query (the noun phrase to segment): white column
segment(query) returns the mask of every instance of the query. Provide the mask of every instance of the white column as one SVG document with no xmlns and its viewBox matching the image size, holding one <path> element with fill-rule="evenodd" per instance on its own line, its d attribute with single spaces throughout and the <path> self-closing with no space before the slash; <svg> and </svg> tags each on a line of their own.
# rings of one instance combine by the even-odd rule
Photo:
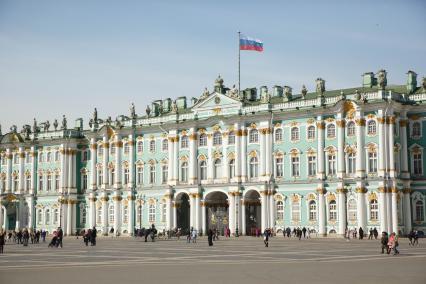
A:
<svg viewBox="0 0 426 284">
<path fill-rule="evenodd" d="M 96 226 L 96 198 L 94 194 L 92 193 L 90 193 L 89 200 L 90 219 L 90 228 L 92 228 Z"/>
<path fill-rule="evenodd" d="M 61 226 L 65 235 L 67 232 L 67 222 L 68 204 L 68 200 L 64 199 L 62 199 L 61 202 Z"/>
<path fill-rule="evenodd" d="M 31 185 L 29 193 L 32 194 L 34 194 L 36 187 L 36 167 L 37 159 L 36 150 L 34 146 L 33 147 L 32 145 L 30 154 L 31 156 Z M 62 174 L 62 169 L 61 171 L 61 176 Z"/>
<path fill-rule="evenodd" d="M 195 227 L 194 225 L 195 221 L 195 194 L 191 193 L 189 196 L 190 210 L 190 228 Z"/>
<path fill-rule="evenodd" d="M 408 121 L 406 120 L 405 113 L 400 117 L 402 118 L 399 123 L 400 125 L 400 133 L 401 153 L 401 174 L 402 178 L 409 178 L 408 161 L 407 139 L 407 125 Z"/>
<path fill-rule="evenodd" d="M 259 165 L 260 170 L 259 174 L 260 180 L 265 180 L 266 170 L 266 129 L 260 129 L 259 133 L 260 135 L 260 154 Z"/>
<path fill-rule="evenodd" d="M 73 152 L 74 150 L 70 148 L 68 150 L 67 158 L 67 162 L 68 180 L 68 184 L 67 189 L 69 193 L 72 192 L 73 178 Z"/>
<path fill-rule="evenodd" d="M 129 182 L 130 190 L 133 190 L 135 186 L 135 166 L 136 168 L 135 161 L 135 143 L 133 134 L 131 134 L 128 136 L 129 152 L 129 161 L 130 165 L 129 172 Z M 133 229 L 131 233 L 133 234 L 134 230 Z M 134 205 L 134 198 L 133 200 L 133 207 Z M 131 228 L 134 228 L 134 224 L 133 227 Z"/>
<path fill-rule="evenodd" d="M 245 203 L 244 198 L 241 203 L 241 220 L 242 218 L 241 233 L 242 235 L 246 235 L 246 214 Z"/>
<path fill-rule="evenodd" d="M 266 152 L 265 161 L 266 165 L 265 174 L 268 181 L 270 180 L 273 175 L 273 152 L 272 148 L 273 138 L 273 133 L 270 127 L 272 127 L 268 122 L 268 127 L 266 130 Z"/>
<path fill-rule="evenodd" d="M 34 213 L 35 209 L 34 198 L 33 196 L 29 196 L 27 197 L 28 209 L 29 207 L 28 216 L 28 228 L 30 229 L 34 229 L 34 223 L 35 215 Z M 0 218 L 0 223 L 1 221 L 1 216 Z M 1 229 L 1 225 L 0 227 Z M 1 201 L 0 203 L 1 204 Z M 1 208 L 1 205 L 0 206 Z"/>
<path fill-rule="evenodd" d="M 230 192 L 228 193 L 229 215 L 229 227 L 231 235 L 235 233 L 235 199 L 234 192 Z"/>
<path fill-rule="evenodd" d="M 387 190 L 385 194 L 386 204 L 385 202 L 386 214 L 387 221 L 386 219 L 387 225 L 387 232 L 391 232 L 393 227 L 393 222 L 392 218 L 393 212 L 392 214 L 393 209 L 391 188 L 387 188 Z"/>
<path fill-rule="evenodd" d="M 172 205 L 173 209 L 173 229 L 177 229 L 177 203 L 174 201 Z"/>
<path fill-rule="evenodd" d="M 214 160 L 213 153 L 213 142 L 212 135 L 210 134 L 208 134 L 207 145 L 207 157 L 208 155 L 207 162 L 207 177 L 208 183 L 213 183 L 213 158 Z"/>
<path fill-rule="evenodd" d="M 247 129 L 244 127 L 242 127 L 241 146 L 241 150 L 240 148 L 241 154 L 241 180 L 242 182 L 246 182 L 247 180 Z"/>
<path fill-rule="evenodd" d="M 380 224 L 380 228 L 381 232 L 388 232 L 387 219 L 386 202 L 386 188 L 383 186 L 382 186 L 378 188 L 379 194 L 379 212 Z"/>
<path fill-rule="evenodd" d="M 114 229 L 114 233 L 116 234 L 121 231 L 121 218 L 120 214 L 121 210 L 121 202 L 122 198 L 119 192 L 117 192 L 119 191 L 115 192 L 115 196 L 113 197 L 114 205 L 114 225 L 113 223 Z"/>
<path fill-rule="evenodd" d="M 0 195 L 0 231 L 5 227 L 3 223 L 4 217 L 3 212 L 3 208 L 2 199 Z M 29 226 L 30 230 L 32 227 Z"/>
<path fill-rule="evenodd" d="M 66 193 L 67 175 L 68 174 L 66 164 L 66 145 L 64 144 L 61 145 L 60 156 L 61 169 L 60 176 L 60 192 L 62 193 Z M 36 179 L 34 176 L 34 184 Z M 35 156 L 34 159 L 36 159 Z M 66 229 L 64 228 L 63 228 L 64 230 Z M 37 189 L 40 190 L 42 189 Z"/>
<path fill-rule="evenodd" d="M 166 192 L 165 196 L 166 204 L 166 230 L 170 230 L 172 227 L 172 197 L 171 193 L 167 192 Z"/>
<path fill-rule="evenodd" d="M 127 199 L 128 201 L 128 213 L 127 211 L 128 217 L 128 231 L 130 236 L 132 236 L 134 235 L 135 227 L 135 197 L 132 193 L 131 191 L 129 192 L 128 193 Z"/>
<path fill-rule="evenodd" d="M 271 228 L 275 228 L 275 213 L 276 209 L 275 208 L 275 204 L 274 200 L 273 191 L 270 191 L 268 196 L 269 202 L 269 217 L 270 215 L 269 226 Z"/>
<path fill-rule="evenodd" d="M 398 223 L 398 219 L 397 200 L 398 190 L 395 186 L 394 188 L 393 186 L 391 194 L 392 208 L 392 232 L 394 232 L 397 234 L 398 234 L 398 230 L 399 228 Z"/>
<path fill-rule="evenodd" d="M 365 198 L 365 194 L 367 191 L 363 185 L 357 185 L 357 190 L 356 188 L 357 196 L 357 210 L 358 228 L 361 226 L 366 233 L 366 226 L 367 222 L 366 213 Z"/>
<path fill-rule="evenodd" d="M 338 141 L 337 152 L 337 159 L 338 157 L 337 164 L 337 176 L 342 179 L 345 175 L 345 154 L 344 149 L 345 139 L 345 121 L 346 120 L 342 119 L 342 115 L 340 112 L 337 116 L 338 118 L 336 122 L 337 126 L 337 137 Z"/>
<path fill-rule="evenodd" d="M 24 193 L 25 185 L 24 179 L 25 169 L 25 151 L 24 147 L 19 147 L 19 191 L 21 194 Z"/>
<path fill-rule="evenodd" d="M 177 134 L 174 139 L 174 145 L 173 149 L 174 153 L 174 161 L 173 165 L 174 169 L 173 170 L 173 174 L 174 184 L 177 184 L 179 180 L 179 141 L 179 137 Z"/>
<path fill-rule="evenodd" d="M 225 182 L 229 182 L 229 177 L 228 162 L 229 164 L 228 157 L 228 142 L 227 135 L 223 135 L 222 144 L 222 156 L 223 154 L 222 161 L 222 180 Z"/>
<path fill-rule="evenodd" d="M 101 197 L 102 207 L 102 230 L 104 235 L 107 235 L 108 233 L 108 201 L 109 199 L 105 192 Z"/>
<path fill-rule="evenodd" d="M 118 189 L 122 187 L 122 169 L 121 165 L 122 159 L 122 149 L 123 143 L 122 143 L 120 135 L 117 134 L 116 136 L 115 145 L 116 149 L 115 156 L 115 179 L 114 184 L 115 182 L 115 188 Z"/>
<path fill-rule="evenodd" d="M 199 231 L 201 226 L 200 221 L 200 195 L 201 194 L 197 193 L 195 195 L 195 220 L 194 225 L 195 223 L 195 228 L 198 232 Z"/>
<path fill-rule="evenodd" d="M 196 184 L 198 183 L 197 172 L 198 161 L 197 160 L 197 134 L 195 128 L 190 128 L 189 143 L 189 184 Z"/>
<path fill-rule="evenodd" d="M 91 138 L 90 147 L 90 162 L 91 168 L 90 166 L 91 176 L 91 190 L 93 191 L 97 189 L 97 171 L 96 167 L 97 159 L 97 147 L 96 140 L 95 138 Z M 93 227 L 94 225 L 90 226 Z"/>
<path fill-rule="evenodd" d="M 319 179 L 323 179 L 325 178 L 325 174 L 324 163 L 325 165 L 324 156 L 325 156 L 324 149 L 324 130 L 325 126 L 321 116 L 318 116 L 317 121 L 317 132 L 318 136 L 317 149 L 318 160 L 317 167 L 317 178 Z"/>
<path fill-rule="evenodd" d="M 411 190 L 409 188 L 405 188 L 403 191 L 403 199 L 404 205 L 403 203 L 404 214 L 404 218 L 405 234 L 407 234 L 411 231 L 412 227 L 411 210 L 410 194 Z"/>
<path fill-rule="evenodd" d="M 235 136 L 235 175 L 238 181 L 241 180 L 241 164 L 242 156 L 241 158 L 242 153 L 241 144 L 242 132 L 239 128 L 239 124 L 237 123 L 236 122 L 234 126 Z"/>
<path fill-rule="evenodd" d="M 236 198 L 236 218 L 237 222 L 238 234 L 241 235 L 242 229 L 242 221 L 241 223 L 242 218 L 242 214 L 241 207 L 242 209 L 241 200 L 241 194 L 240 192 L 236 192 L 235 198 Z"/>
<path fill-rule="evenodd" d="M 361 111 L 357 111 L 356 116 L 356 134 L 357 142 L 356 163 L 356 177 L 361 178 L 365 177 L 366 173 L 365 168 L 365 149 L 364 145 L 365 141 L 365 120 L 363 117 L 363 112 Z"/>
<path fill-rule="evenodd" d="M 7 164 L 6 183 L 6 192 L 11 192 L 12 190 L 12 162 L 13 156 L 9 147 L 6 151 Z"/>
<path fill-rule="evenodd" d="M 264 190 L 260 192 L 261 194 L 261 227 L 262 233 L 267 227 L 267 216 L 266 212 L 267 204 L 267 192 Z"/>
<path fill-rule="evenodd" d="M 76 219 L 77 212 L 76 208 L 77 202 L 77 200 L 74 200 L 72 204 L 72 213 L 73 211 L 72 217 L 72 221 L 71 234 L 73 235 L 77 233 L 77 228 L 76 224 L 77 218 Z"/>
<path fill-rule="evenodd" d="M 396 177 L 395 159 L 394 142 L 394 134 L 395 120 L 395 116 L 390 116 L 388 119 L 388 130 L 387 134 L 388 140 L 389 164 L 388 168 L 389 170 L 389 174 L 391 178 Z"/>
<path fill-rule="evenodd" d="M 207 235 L 206 220 L 206 204 L 204 200 L 201 203 L 201 208 L 202 212 L 201 216 L 202 220 L 201 221 L 202 227 L 202 231 L 203 235 Z"/>
<path fill-rule="evenodd" d="M 73 200 L 69 199 L 71 200 L 68 200 L 67 213 L 66 232 L 66 236 L 67 234 L 68 236 L 72 234 L 72 226 L 73 206 L 72 207 Z"/>
<path fill-rule="evenodd" d="M 317 187 L 318 199 L 318 232 L 320 236 L 322 236 L 326 235 L 326 220 L 325 195 L 325 189 L 321 187 L 319 187 L 318 189 Z"/>
<path fill-rule="evenodd" d="M 103 151 L 103 183 L 102 187 L 105 189 L 108 187 L 109 183 L 109 172 L 108 168 L 109 154 L 109 144 L 107 136 L 103 137 L 103 145 L 102 143 Z"/>
<path fill-rule="evenodd" d="M 173 181 L 174 173 L 174 166 L 175 162 L 174 155 L 174 136 L 169 136 L 168 139 L 168 184 L 170 185 L 174 185 L 176 184 L 174 180 Z"/>
<path fill-rule="evenodd" d="M 387 153 L 385 153 L 385 142 L 386 144 L 384 129 L 386 124 L 386 118 L 384 117 L 378 117 L 379 126 L 378 129 L 379 140 L 378 151 L 378 167 L 379 165 L 378 174 L 382 178 L 385 174 L 385 155 L 387 155 Z M 379 109 L 379 114 L 383 115 L 383 111 Z"/>
<path fill-rule="evenodd" d="M 338 234 L 340 235 L 344 235 L 347 226 L 346 207 L 346 195 L 345 197 L 346 190 L 342 187 L 337 189 L 338 197 L 339 217 L 339 230 Z"/>
</svg>

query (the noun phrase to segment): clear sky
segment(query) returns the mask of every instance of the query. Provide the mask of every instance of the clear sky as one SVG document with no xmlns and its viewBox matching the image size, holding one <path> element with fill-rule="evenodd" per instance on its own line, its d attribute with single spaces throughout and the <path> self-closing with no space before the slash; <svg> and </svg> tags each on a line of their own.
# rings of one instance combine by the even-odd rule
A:
<svg viewBox="0 0 426 284">
<path fill-rule="evenodd" d="M 375 72 L 382 68 L 388 70 L 388 84 L 405 84 L 407 70 L 415 70 L 419 75 L 419 82 L 426 73 L 426 1 L 229 1 L 89 1 L 0 0 L 0 122 L 4 134 L 13 123 L 20 129 L 24 123 L 32 124 L 34 116 L 40 122 L 61 117 L 64 113 L 69 119 L 68 125 L 74 125 L 74 118 L 83 117 L 85 128 L 95 106 L 102 117 L 127 114 L 131 102 L 135 103 L 137 113 L 143 114 L 147 104 L 156 99 L 200 96 L 205 86 L 211 90 L 216 76 L 221 73 L 227 87 L 237 83 L 238 30 L 249 36 L 261 39 L 264 43 L 264 53 L 242 51 L 241 88 L 289 84 L 298 93 L 304 83 L 310 91 L 314 89 L 314 81 L 318 76 L 326 79 L 326 89 L 337 89 L 361 85 L 361 74 L 368 71 Z"/>
</svg>

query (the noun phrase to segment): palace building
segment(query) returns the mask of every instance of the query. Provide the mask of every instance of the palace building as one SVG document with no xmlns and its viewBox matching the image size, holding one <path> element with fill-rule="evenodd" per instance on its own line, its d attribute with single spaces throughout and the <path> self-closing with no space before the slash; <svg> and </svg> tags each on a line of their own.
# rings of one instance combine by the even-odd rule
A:
<svg viewBox="0 0 426 284">
<path fill-rule="evenodd" d="M 24 228 L 43 229 L 51 232 L 61 225 L 67 235 L 73 235 L 86 228 L 96 227 L 99 232 L 105 234 L 112 228 L 124 235 L 132 235 L 135 229 L 155 225 L 159 231 L 177 228 L 188 229 L 192 227 L 204 233 L 210 228 L 229 228 L 232 234 L 250 235 L 257 229 L 273 228 L 277 232 L 287 227 L 307 227 L 321 235 L 344 234 L 346 229 L 361 228 L 405 234 L 412 229 L 425 231 L 426 176 L 424 152 L 426 138 L 426 78 L 418 86 L 416 72 L 409 71 L 406 85 L 388 85 L 386 70 L 363 74 L 361 87 L 326 91 L 324 79 L 316 79 L 316 90 L 310 93 L 305 87 L 296 95 L 289 86 L 251 88 L 239 91 L 235 88 L 226 88 L 220 75 L 216 80 L 212 91 L 205 90 L 200 97 L 157 100 L 148 106 L 144 115 L 137 115 L 133 104 L 128 115 L 120 115 L 115 119 L 98 117 L 96 109 L 87 127 L 83 127 L 83 119 L 77 119 L 74 126 L 69 126 L 65 117 L 60 121 L 37 123 L 23 126 L 21 132 L 13 125 L 8 133 L 0 134 L 0 226 L 8 230 Z"/>
</svg>

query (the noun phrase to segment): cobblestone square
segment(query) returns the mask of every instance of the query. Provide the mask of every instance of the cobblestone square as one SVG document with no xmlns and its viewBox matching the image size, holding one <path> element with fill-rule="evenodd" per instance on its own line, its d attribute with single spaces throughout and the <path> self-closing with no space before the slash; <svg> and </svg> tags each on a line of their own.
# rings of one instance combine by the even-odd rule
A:
<svg viewBox="0 0 426 284">
<path fill-rule="evenodd" d="M 261 238 L 247 237 L 228 239 L 222 238 L 214 243 L 214 247 L 208 247 L 206 238 L 200 238 L 197 243 L 186 244 L 186 240 L 159 240 L 153 243 L 131 238 L 99 238 L 97 247 L 85 247 L 81 239 L 65 238 L 63 248 L 47 248 L 47 243 L 24 247 L 20 245 L 6 244 L 4 255 L 0 255 L 0 283 L 43 283 L 53 281 L 63 283 L 85 283 L 96 281 L 95 283 L 136 283 L 140 282 L 163 283 L 290 283 L 294 282 L 315 283 L 425 283 L 426 248 L 421 244 L 416 248 L 409 247 L 407 239 L 401 239 L 400 252 L 398 256 L 380 254 L 379 241 L 333 239 L 315 238 L 307 240 L 285 239 L 280 236 L 271 239 L 269 248 L 265 248 Z"/>
</svg>

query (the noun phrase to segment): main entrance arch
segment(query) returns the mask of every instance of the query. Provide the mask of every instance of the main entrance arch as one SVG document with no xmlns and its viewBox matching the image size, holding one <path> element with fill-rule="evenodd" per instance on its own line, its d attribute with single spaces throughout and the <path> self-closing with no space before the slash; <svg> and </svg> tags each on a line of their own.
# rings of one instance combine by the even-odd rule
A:
<svg viewBox="0 0 426 284">
<path fill-rule="evenodd" d="M 222 192 L 216 191 L 210 193 L 206 195 L 205 199 L 206 205 L 206 211 L 207 209 L 206 218 L 207 230 L 211 229 L 214 230 L 218 230 L 221 235 L 224 235 L 224 230 L 229 227 L 229 220 L 228 201 L 227 203 L 228 196 Z"/>
<path fill-rule="evenodd" d="M 190 211 L 189 196 L 187 193 L 181 192 L 183 193 L 179 193 L 176 197 L 176 202 L 177 224 L 177 228 L 179 228 L 184 232 L 189 232 L 190 222 Z"/>
<path fill-rule="evenodd" d="M 245 210 L 245 214 L 246 218 L 242 221 L 245 222 L 246 235 L 255 235 L 257 230 L 261 230 L 261 211 L 260 194 L 255 190 L 251 190 L 246 193 L 244 198 Z"/>
</svg>

